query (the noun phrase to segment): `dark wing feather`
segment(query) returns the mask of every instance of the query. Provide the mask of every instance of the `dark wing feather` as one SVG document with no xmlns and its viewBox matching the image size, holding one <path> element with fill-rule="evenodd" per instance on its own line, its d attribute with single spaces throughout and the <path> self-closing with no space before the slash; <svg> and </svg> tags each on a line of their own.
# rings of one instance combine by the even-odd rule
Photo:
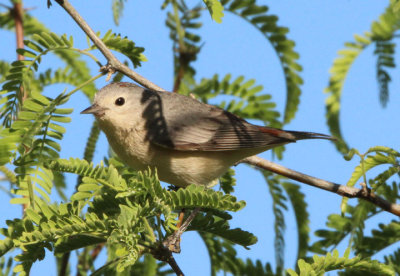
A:
<svg viewBox="0 0 400 276">
<path fill-rule="evenodd" d="M 284 131 L 272 128 L 267 128 L 253 125 L 238 117 L 233 114 L 216 107 L 204 104 L 190 98 L 177 94 L 150 91 L 145 90 L 142 103 L 146 105 L 143 117 L 146 121 L 147 139 L 151 142 L 160 146 L 185 151 L 227 151 L 240 149 L 259 148 L 283 144 L 290 142 L 295 142 L 295 138 Z"/>
<path fill-rule="evenodd" d="M 279 137 L 265 131 L 263 132 L 263 128 L 249 123 L 242 119 L 226 111 L 220 110 L 220 114 L 217 116 L 212 118 L 211 120 L 217 121 L 219 126 L 214 132 L 212 138 L 207 142 L 200 145 L 200 149 L 206 151 L 221 151 L 243 149 L 258 148 L 269 147 L 267 146 L 282 144 L 290 142 L 294 142 L 294 140 L 282 137 Z M 205 119 L 209 120 L 210 118 Z"/>
</svg>

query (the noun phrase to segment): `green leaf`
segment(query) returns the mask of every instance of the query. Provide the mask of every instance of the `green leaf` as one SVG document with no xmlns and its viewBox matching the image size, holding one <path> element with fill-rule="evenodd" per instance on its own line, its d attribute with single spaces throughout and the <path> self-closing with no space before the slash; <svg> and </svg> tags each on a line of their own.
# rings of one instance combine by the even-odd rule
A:
<svg viewBox="0 0 400 276">
<path fill-rule="evenodd" d="M 124 2 L 126 2 L 126 0 L 113 0 L 112 3 L 112 7 L 114 23 L 118 26 L 119 24 L 119 20 L 122 15 L 122 12 L 124 8 Z"/>
<path fill-rule="evenodd" d="M 237 211 L 241 209 L 245 206 L 245 201 L 240 201 L 238 202 L 234 196 L 228 195 L 206 188 L 202 186 L 198 186 L 193 184 L 189 186 L 184 189 L 180 189 L 177 191 L 163 191 L 161 195 L 165 202 L 169 205 L 174 209 L 178 209 L 198 207 L 223 210 L 226 211 Z"/>
<path fill-rule="evenodd" d="M 201 215 L 199 213 L 188 228 L 188 231 L 193 230 L 209 233 L 220 237 L 235 244 L 238 244 L 248 249 L 247 247 L 252 245 L 257 242 L 257 238 L 252 234 L 239 228 L 231 229 L 227 221 L 214 217 L 210 215 Z"/>
<path fill-rule="evenodd" d="M 26 212 L 27 217 L 37 224 L 38 225 L 40 224 L 41 216 L 36 213 L 36 212 L 31 209 L 28 209 L 24 212 Z"/>
<path fill-rule="evenodd" d="M 144 48 L 140 47 L 136 47 L 134 42 L 130 40 L 127 37 L 123 37 L 119 34 L 113 34 L 110 29 L 103 37 L 102 40 L 107 47 L 111 49 L 119 52 L 123 54 L 129 58 L 135 67 L 141 66 L 141 62 L 147 60 L 143 54 Z M 94 45 L 90 49 L 94 49 L 97 47 Z"/>
<path fill-rule="evenodd" d="M 368 171 L 373 168 L 377 166 L 385 164 L 389 164 L 396 165 L 397 161 L 396 156 L 390 155 L 384 155 L 380 153 L 378 153 L 374 155 L 368 155 L 366 159 L 361 161 L 362 164 L 358 165 L 354 170 L 351 177 L 347 183 L 346 185 L 351 187 L 355 185 L 358 180 Z"/>
<path fill-rule="evenodd" d="M 65 253 L 82 248 L 86 248 L 90 246 L 106 242 L 106 239 L 99 237 L 91 235 L 74 235 L 72 237 L 58 241 L 55 247 L 54 253 L 56 254 L 61 253 Z"/>
<path fill-rule="evenodd" d="M 352 188 L 363 175 L 366 180 L 366 173 L 370 170 L 377 166 L 382 165 L 388 164 L 398 166 L 398 162 L 397 158 L 400 158 L 400 153 L 390 148 L 386 147 L 380 147 L 374 147 L 369 149 L 366 154 L 360 155 L 356 149 L 352 149 L 349 153 L 346 159 L 350 160 L 353 156 L 356 153 L 362 157 L 360 164 L 355 168 L 351 176 L 346 185 Z M 342 213 L 347 206 L 348 198 L 343 198 L 341 205 Z M 365 158 L 363 157 L 367 154 L 373 153 L 374 151 L 376 155 L 369 155 Z M 368 183 L 364 183 L 365 185 Z"/>
<path fill-rule="evenodd" d="M 340 141 L 334 144 L 340 152 L 345 153 L 350 149 L 345 141 L 341 132 L 339 116 L 340 116 L 340 104 L 343 87 L 348 73 L 352 65 L 361 52 L 369 46 L 373 41 L 377 42 L 376 54 L 378 55 L 377 72 L 378 83 L 380 84 L 380 91 L 382 104 L 386 103 L 388 99 L 388 83 L 390 80 L 388 73 L 384 68 L 393 63 L 392 53 L 389 52 L 393 49 L 389 40 L 393 37 L 393 35 L 400 27 L 398 16 L 393 10 L 393 2 L 386 9 L 384 13 L 380 16 L 378 21 L 373 22 L 371 26 L 371 33 L 367 33 L 363 36 L 359 35 L 355 35 L 355 42 L 349 42 L 345 43 L 345 49 L 338 52 L 339 57 L 335 59 L 330 70 L 331 75 L 328 86 L 325 90 L 329 95 L 326 101 L 326 117 L 329 128 L 333 136 Z M 387 64 L 383 61 L 388 58 Z"/>
<path fill-rule="evenodd" d="M 262 171 L 265 180 L 268 186 L 270 194 L 272 198 L 273 213 L 275 218 L 274 225 L 275 237 L 274 241 L 275 253 L 276 264 L 278 271 L 284 267 L 284 253 L 285 243 L 284 234 L 286 227 L 284 213 L 287 209 L 286 203 L 287 199 L 283 193 L 282 188 L 279 181 L 280 177 L 273 174 L 267 171 Z"/>
<path fill-rule="evenodd" d="M 291 203 L 293 208 L 297 226 L 298 239 L 297 256 L 297 260 L 305 257 L 309 249 L 309 244 L 308 246 L 310 229 L 309 226 L 309 214 L 307 210 L 307 204 L 305 199 L 305 195 L 300 190 L 300 186 L 296 184 L 288 182 L 283 182 L 282 185 L 286 192 Z"/>
<path fill-rule="evenodd" d="M 80 186 L 79 184 L 78 191 L 82 192 L 95 191 L 101 188 L 98 184 L 81 184 Z"/>
<path fill-rule="evenodd" d="M 218 23 L 220 23 L 222 22 L 222 18 L 224 15 L 223 11 L 224 9 L 219 0 L 203 0 L 207 7 L 213 20 L 214 20 Z"/>
<path fill-rule="evenodd" d="M 211 79 L 204 78 L 190 90 L 195 96 L 200 98 L 202 102 L 208 103 L 211 100 L 221 95 L 227 95 L 236 97 L 227 104 L 223 101 L 219 106 L 243 118 L 260 120 L 270 126 L 280 127 L 281 125 L 278 120 L 279 116 L 275 103 L 271 99 L 271 95 L 262 93 L 263 89 L 262 85 L 256 85 L 254 79 L 246 80 L 242 75 L 231 81 L 232 76 L 229 74 L 222 78 L 215 74 Z"/>
<path fill-rule="evenodd" d="M 10 201 L 11 204 L 29 204 L 29 198 L 25 197 L 20 198 L 14 197 L 16 198 L 12 198 Z"/>
<path fill-rule="evenodd" d="M 220 176 L 220 184 L 221 188 L 224 192 L 229 194 L 233 192 L 234 190 L 234 188 L 233 188 L 236 184 L 236 180 L 234 177 L 235 173 L 234 169 L 230 168 L 221 178 Z"/>
<path fill-rule="evenodd" d="M 31 58 L 36 58 L 37 55 L 33 52 L 26 49 L 17 49 L 17 51 L 16 49 L 17 53 L 23 56 Z"/>
<path fill-rule="evenodd" d="M 207 248 L 211 263 L 211 275 L 216 276 L 217 272 L 220 270 L 232 273 L 232 275 L 240 275 L 240 263 L 236 261 L 239 259 L 236 256 L 237 253 L 232 244 L 226 241 L 211 234 L 204 232 L 199 233 L 205 244 Z"/>
<path fill-rule="evenodd" d="M 320 256 L 314 255 L 312 263 L 308 263 L 303 260 L 299 260 L 298 265 L 300 271 L 300 275 L 323 275 L 327 272 L 336 270 L 349 269 L 355 272 L 359 272 L 363 271 L 369 275 L 384 275 L 393 276 L 395 275 L 393 269 L 386 265 L 375 260 L 361 259 L 361 257 L 357 256 L 353 258 L 348 258 L 348 251 L 344 257 L 339 257 L 339 252 L 335 249 L 332 254 L 328 252 L 326 256 Z M 292 275 L 297 275 L 292 272 L 286 271 Z"/>
<path fill-rule="evenodd" d="M 372 235 L 370 236 L 365 236 L 360 242 L 360 243 L 356 249 L 357 253 L 365 257 L 370 257 L 384 249 L 392 245 L 397 244 L 400 240 L 400 223 L 397 221 L 393 221 L 387 224 L 380 224 L 378 229 L 374 229 L 371 231 Z"/>
<path fill-rule="evenodd" d="M 24 44 L 25 46 L 30 48 L 35 51 L 40 53 L 43 52 L 43 49 L 37 44 L 32 41 L 28 40 L 24 40 Z M 36 56 L 36 54 L 34 54 L 33 58 L 37 57 Z M 18 52 L 18 49 L 17 50 Z"/>
</svg>

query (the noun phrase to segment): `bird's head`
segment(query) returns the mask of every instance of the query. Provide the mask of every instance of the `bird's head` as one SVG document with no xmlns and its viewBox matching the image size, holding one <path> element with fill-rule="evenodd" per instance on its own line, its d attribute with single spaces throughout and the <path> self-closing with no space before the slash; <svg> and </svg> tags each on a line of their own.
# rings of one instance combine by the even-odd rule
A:
<svg viewBox="0 0 400 276">
<path fill-rule="evenodd" d="M 99 90 L 96 94 L 92 105 L 81 112 L 81 114 L 92 114 L 101 122 L 106 122 L 111 123 L 114 125 L 130 125 L 131 121 L 135 118 L 135 113 L 140 112 L 139 108 L 140 102 L 139 98 L 143 88 L 130 83 L 112 83 Z"/>
</svg>

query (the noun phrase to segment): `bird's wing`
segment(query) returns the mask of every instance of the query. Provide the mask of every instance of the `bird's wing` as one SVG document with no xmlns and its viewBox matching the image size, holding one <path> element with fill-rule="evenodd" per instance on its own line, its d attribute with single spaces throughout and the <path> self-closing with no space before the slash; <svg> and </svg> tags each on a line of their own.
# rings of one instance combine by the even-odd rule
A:
<svg viewBox="0 0 400 276">
<path fill-rule="evenodd" d="M 158 95 L 153 98 L 153 102 L 148 104 L 143 115 L 146 121 L 147 139 L 151 142 L 160 146 L 173 149 L 185 151 L 225 151 L 249 148 L 267 147 L 271 145 L 279 145 L 295 141 L 292 136 L 287 136 L 285 131 L 253 125 L 238 117 L 233 114 L 216 107 L 210 105 L 206 105 L 189 98 L 185 97 L 178 101 L 175 101 L 176 93 L 173 98 L 167 95 L 161 97 L 162 102 Z M 179 101 L 179 106 L 175 103 Z M 172 109 L 176 109 L 174 113 Z"/>
</svg>

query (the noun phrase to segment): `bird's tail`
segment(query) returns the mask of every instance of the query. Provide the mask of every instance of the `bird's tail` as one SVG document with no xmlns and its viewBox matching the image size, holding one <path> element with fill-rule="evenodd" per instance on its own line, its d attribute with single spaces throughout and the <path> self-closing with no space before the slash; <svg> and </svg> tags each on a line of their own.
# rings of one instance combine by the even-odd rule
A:
<svg viewBox="0 0 400 276">
<path fill-rule="evenodd" d="M 294 140 L 313 139 L 323 139 L 335 141 L 337 139 L 331 136 L 323 134 L 310 132 L 292 131 L 286 131 L 289 133 L 294 136 Z"/>
</svg>

